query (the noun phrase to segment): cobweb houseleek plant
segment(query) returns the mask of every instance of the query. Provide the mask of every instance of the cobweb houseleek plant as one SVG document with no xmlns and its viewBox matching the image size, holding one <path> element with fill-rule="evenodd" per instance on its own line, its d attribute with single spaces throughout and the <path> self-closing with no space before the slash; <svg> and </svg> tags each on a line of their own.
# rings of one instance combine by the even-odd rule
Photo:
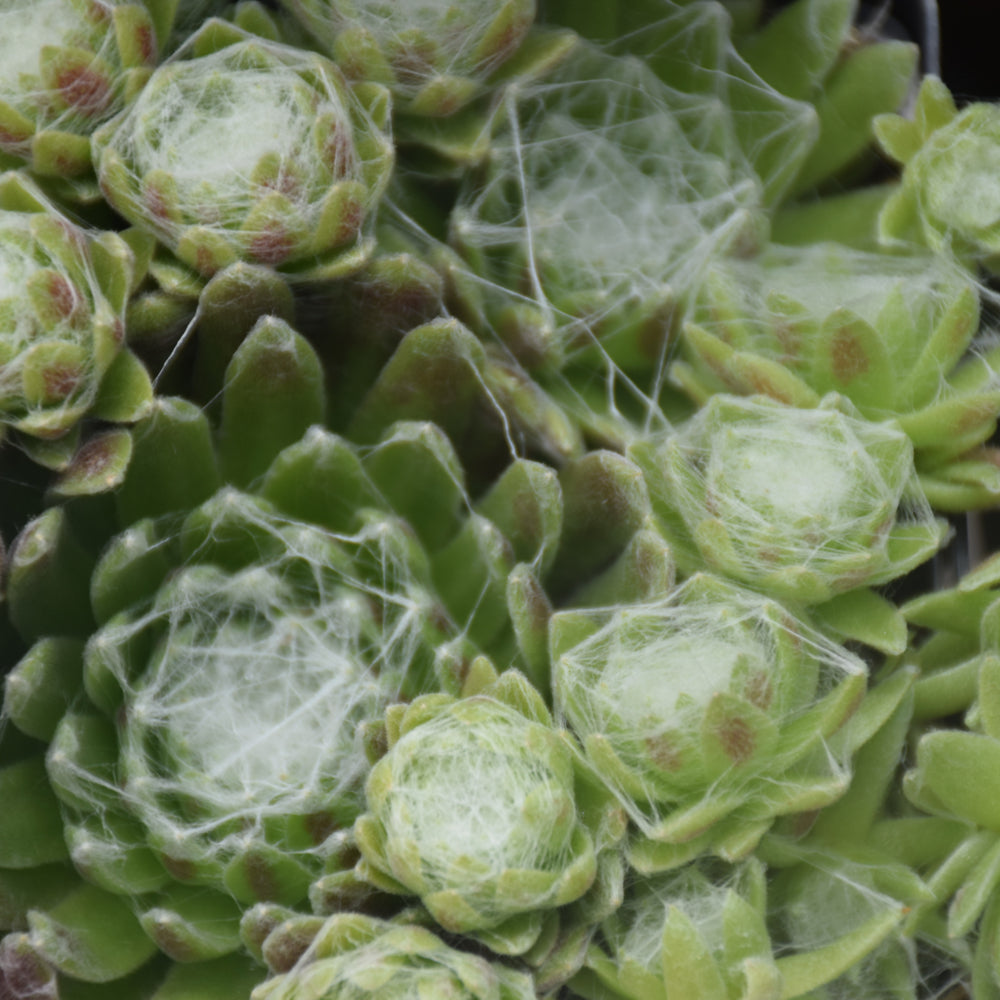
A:
<svg viewBox="0 0 1000 1000">
<path fill-rule="evenodd" d="M 757 21 L 762 10 L 750 11 L 750 4 L 660 3 L 606 4 L 599 15 L 588 5 L 546 4 L 547 16 L 557 23 L 567 24 L 615 55 L 639 57 L 670 89 L 702 101 L 712 111 L 726 109 L 716 138 L 738 150 L 760 179 L 766 204 L 772 205 L 784 197 L 817 140 L 817 115 L 808 102 L 816 96 L 814 90 L 787 88 L 780 78 L 776 87 L 766 72 L 749 64 L 744 54 L 758 34 L 749 20 Z M 812 71 L 818 53 L 809 50 L 822 47 L 822 57 L 833 59 L 850 21 L 851 0 L 836 0 L 843 31 L 831 38 L 827 31 L 829 14 L 824 11 L 797 40 L 795 65 L 804 72 Z"/>
<path fill-rule="evenodd" d="M 456 700 L 430 694 L 388 714 L 388 753 L 374 767 L 366 785 L 367 812 L 356 822 L 355 833 L 362 856 L 360 876 L 389 891 L 416 895 L 443 929 L 479 940 L 500 954 L 521 955 L 531 950 L 561 907 L 580 901 L 597 882 L 600 898 L 615 898 L 622 891 L 600 885 L 606 879 L 621 881 L 623 871 L 615 855 L 626 824 L 612 797 L 589 776 L 572 740 L 556 729 L 541 696 L 516 672 L 509 671 L 478 695 Z"/>
<path fill-rule="evenodd" d="M 780 996 L 781 978 L 776 966 L 765 922 L 766 887 L 764 866 L 752 859 L 727 869 L 719 865 L 693 864 L 678 871 L 644 880 L 631 888 L 622 907 L 602 924 L 603 946 L 595 944 L 589 948 L 585 968 L 573 979 L 573 988 L 581 997 L 668 1000 L 693 993 L 722 997 L 730 995 L 766 998 Z"/>
<path fill-rule="evenodd" d="M 725 142 L 728 109 L 718 100 L 669 88 L 635 57 L 613 57 L 581 45 L 558 73 L 531 88 L 511 91 L 499 109 L 489 162 L 482 178 L 471 177 L 451 218 L 451 239 L 481 281 L 472 283 L 471 293 L 485 302 L 485 319 L 527 366 L 559 369 L 579 356 L 593 365 L 603 354 L 625 369 L 654 370 L 668 348 L 674 314 L 709 259 L 755 246 L 766 230 L 759 180 L 734 143 Z M 706 128 L 706 117 L 715 121 L 717 128 Z"/>
<path fill-rule="evenodd" d="M 322 56 L 253 36 L 226 22 L 210 19 L 169 62 L 160 67 L 126 110 L 102 127 L 92 138 L 99 179 L 107 201 L 130 222 L 160 240 L 185 266 L 204 278 L 239 260 L 261 263 L 315 279 L 334 277 L 359 266 L 370 251 L 369 231 L 374 209 L 392 168 L 393 148 L 387 129 L 387 93 L 375 83 L 348 87 L 340 70 Z"/>
<path fill-rule="evenodd" d="M 434 590 L 435 566 L 467 514 L 458 462 L 443 433 L 429 424 L 393 425 L 362 452 L 318 427 L 284 447 L 281 438 L 322 412 L 322 390 L 306 350 L 283 324 L 270 319 L 253 332 L 229 366 L 217 455 L 205 416 L 183 400 L 161 399 L 136 431 L 137 450 L 116 501 L 120 533 L 112 537 L 86 582 L 94 556 L 74 534 L 63 507 L 55 507 L 24 530 L 11 558 L 9 591 L 13 620 L 32 648 L 7 679 L 4 718 L 47 748 L 4 763 L 2 783 L 17 798 L 35 781 L 31 807 L 12 815 L 4 830 L 0 896 L 19 935 L 9 941 L 5 976 L 32 962 L 41 979 L 111 983 L 163 969 L 156 953 L 199 966 L 241 952 L 240 913 L 253 902 L 304 903 L 314 882 L 325 900 L 333 898 L 341 881 L 332 876 L 355 861 L 349 832 L 386 705 L 429 689 L 461 692 L 472 663 L 467 640 Z M 507 546 L 497 529 L 478 516 L 463 555 L 467 581 L 490 576 L 473 565 Z M 267 427 L 235 417 L 249 400 L 247 383 L 272 394 Z M 34 596 L 70 576 L 80 585 L 63 591 L 58 615 Z M 419 468 L 424 486 L 400 490 L 401 477 Z M 531 559 L 530 526 L 517 549 Z M 450 486 L 455 506 L 442 509 L 442 487 Z M 177 470 L 168 457 L 181 448 L 186 467 Z"/>
<path fill-rule="evenodd" d="M 590 764 L 615 793 L 637 828 L 629 847 L 629 862 L 642 873 L 675 868 L 709 851 L 733 860 L 751 852 L 777 815 L 815 810 L 839 798 L 850 783 L 847 761 L 833 752 L 829 739 L 849 718 L 866 689 L 865 665 L 802 622 L 777 603 L 706 575 L 697 575 L 659 601 L 621 607 L 556 612 L 549 624 L 556 714 L 581 741 Z"/>
<path fill-rule="evenodd" d="M 772 917 L 772 939 L 779 956 L 776 961 L 784 979 L 782 996 L 801 996 L 816 1000 L 868 1000 L 887 995 L 910 999 L 919 995 L 920 973 L 915 962 L 912 943 L 901 933 L 909 906 L 900 899 L 900 890 L 877 867 L 829 854 L 818 853 L 773 875 L 768 888 Z"/>
<path fill-rule="evenodd" d="M 66 468 L 76 450 L 83 421 L 89 417 L 111 422 L 135 421 L 147 411 L 152 397 L 151 379 L 125 343 L 125 307 L 136 277 L 135 257 L 127 243 L 117 233 L 89 231 L 69 220 L 24 173 L 9 171 L 0 175 L 0 439 L 10 436 L 37 461 L 52 469 Z"/>
<path fill-rule="evenodd" d="M 994 182 L 995 166 L 1000 156 L 1000 118 L 994 105 L 974 102 L 960 112 L 950 92 L 940 79 L 930 76 L 922 82 L 913 120 L 897 115 L 882 115 L 876 122 L 877 137 L 885 152 L 904 167 L 900 184 L 879 215 L 879 235 L 886 244 L 917 242 L 945 254 L 951 254 L 971 266 L 996 271 L 998 204 Z"/>
<path fill-rule="evenodd" d="M 586 968 L 571 981 L 576 992 L 589 1000 L 677 1000 L 694 996 L 708 1000 L 774 1000 L 895 997 L 914 997 L 914 969 L 905 948 L 891 936 L 903 919 L 903 906 L 875 887 L 863 869 L 843 864 L 833 856 L 787 870 L 769 884 L 764 865 L 755 857 L 731 866 L 702 861 L 635 886 L 623 905 L 602 927 L 604 945 L 589 948 Z"/>
</svg>

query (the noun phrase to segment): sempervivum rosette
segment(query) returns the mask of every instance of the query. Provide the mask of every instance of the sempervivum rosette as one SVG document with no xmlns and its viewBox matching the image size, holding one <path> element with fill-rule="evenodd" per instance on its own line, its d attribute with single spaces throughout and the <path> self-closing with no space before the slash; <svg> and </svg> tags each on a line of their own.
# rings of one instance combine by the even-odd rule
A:
<svg viewBox="0 0 1000 1000">
<path fill-rule="evenodd" d="M 549 926 L 553 934 L 559 930 L 557 909 L 582 900 L 593 887 L 599 897 L 606 893 L 605 879 L 621 878 L 620 867 L 601 855 L 617 856 L 617 842 L 624 832 L 623 817 L 585 771 L 579 752 L 566 733 L 556 729 L 542 698 L 520 674 L 510 670 L 476 695 L 462 699 L 430 694 L 387 714 L 388 752 L 374 767 L 366 785 L 367 812 L 356 822 L 355 833 L 362 856 L 358 874 L 389 892 L 416 895 L 442 928 L 478 939 L 500 954 L 526 954 Z"/>
<path fill-rule="evenodd" d="M 872 144 L 871 118 L 900 108 L 912 83 L 918 55 L 917 47 L 881 30 L 881 22 L 868 24 L 856 0 L 793 0 L 778 4 L 763 4 L 753 0 L 722 0 L 716 3 L 663 2 L 635 5 L 608 3 L 598 10 L 566 0 L 551 0 L 543 6 L 545 18 L 573 27 L 583 35 L 617 50 L 643 56 L 655 73 L 673 86 L 686 86 L 715 97 L 735 112 L 732 132 L 758 170 L 772 199 L 821 189 L 837 177 L 850 177 Z"/>
<path fill-rule="evenodd" d="M 372 81 L 389 86 L 407 112 L 429 115 L 448 115 L 480 93 L 488 79 L 518 48 L 532 26 L 535 15 L 535 0 L 467 0 L 460 2 L 433 0 L 399 3 L 383 0 L 283 0 L 284 4 L 301 20 L 352 79 Z"/>
<path fill-rule="evenodd" d="M 143 4 L 118 0 L 6 0 L 0 7 L 4 28 L 0 44 L 0 167 L 29 165 L 36 174 L 52 181 L 69 181 L 60 187 L 66 193 L 98 195 L 91 175 L 89 185 L 80 182 L 91 173 L 90 135 L 100 124 L 114 115 L 140 90 L 156 61 L 158 41 L 150 13 Z"/>
<path fill-rule="evenodd" d="M 371 249 L 367 234 L 376 204 L 392 170 L 393 146 L 385 130 L 389 105 L 385 90 L 375 85 L 348 86 L 338 68 L 320 55 L 256 38 L 225 22 L 210 20 L 171 61 L 160 67 L 130 107 L 95 133 L 94 148 L 102 190 L 112 206 L 136 226 L 154 235 L 195 273 L 207 278 L 236 260 L 265 264 L 304 277 L 330 277 L 359 267 Z"/>
<path fill-rule="evenodd" d="M 23 174 L 11 172 L 0 175 L 0 429 L 15 432 L 20 443 L 41 463 L 57 468 L 67 463 L 76 446 L 75 430 L 86 415 L 109 420 L 135 420 L 148 408 L 152 389 L 144 368 L 125 347 L 124 311 L 133 280 L 134 264 L 132 251 L 116 233 L 89 233 L 65 218 Z"/>
<path fill-rule="evenodd" d="M 754 858 L 727 871 L 723 866 L 701 863 L 633 885 L 623 907 L 601 925 L 605 947 L 591 945 L 586 966 L 571 982 L 575 992 L 586 998 L 673 1000 L 691 996 L 714 1000 L 730 997 L 776 1000 L 781 994 L 781 976 L 775 964 L 766 924 L 766 893 L 764 867 Z"/>
<path fill-rule="evenodd" d="M 364 1000 L 369 997 L 385 1000 L 428 1000 L 434 998 L 453 1000 L 535 1000 L 536 993 L 530 978 L 523 972 L 450 947 L 427 928 L 369 918 L 358 914 L 332 916 L 316 930 L 301 958 L 290 969 L 278 968 L 279 974 L 257 987 L 251 1000 Z M 280 955 L 287 950 L 286 939 L 292 938 L 297 947 L 302 935 L 293 919 L 275 929 L 264 942 L 264 954 Z"/>
<path fill-rule="evenodd" d="M 904 166 L 901 182 L 883 208 L 879 217 L 879 238 L 888 243 L 911 242 L 924 244 L 939 252 L 952 253 L 973 266 L 980 262 L 992 271 L 998 270 L 1000 206 L 993 181 L 1000 154 L 1000 114 L 994 105 L 974 102 L 960 112 L 943 81 L 929 75 L 921 85 L 914 121 L 895 115 L 884 115 L 876 120 L 876 134 L 885 152 Z"/>
<path fill-rule="evenodd" d="M 917 975 L 899 939 L 890 937 L 903 919 L 904 907 L 872 883 L 878 878 L 833 856 L 816 856 L 785 871 L 769 886 L 765 867 L 756 856 L 735 866 L 703 862 L 636 884 L 622 908 L 602 925 L 604 945 L 590 947 L 586 968 L 570 983 L 578 995 L 593 1000 L 775 1000 L 895 997 L 915 999 Z M 854 965 L 851 979 L 844 975 Z"/>
<path fill-rule="evenodd" d="M 845 765 L 826 743 L 850 716 L 864 692 L 866 672 L 863 662 L 809 628 L 776 602 L 700 574 L 659 601 L 615 608 L 556 612 L 549 623 L 556 714 L 579 738 L 592 765 L 618 797 L 639 829 L 630 847 L 631 864 L 644 872 L 673 867 L 708 851 L 733 859 L 750 851 L 778 815 L 813 810 L 837 799 L 850 783 Z"/>
<path fill-rule="evenodd" d="M 768 397 L 738 397 L 718 393 L 672 436 L 635 445 L 632 452 L 648 477 L 655 506 L 676 545 L 679 564 L 688 571 L 704 566 L 786 601 L 819 606 L 824 617 L 840 631 L 895 653 L 905 646 L 905 628 L 896 611 L 869 588 L 896 578 L 933 556 L 947 536 L 947 525 L 934 517 L 915 473 L 912 443 L 893 422 L 875 423 L 860 419 L 849 402 L 831 393 L 815 409 L 790 408 Z M 876 616 L 866 629 L 867 615 Z"/>
<path fill-rule="evenodd" d="M 190 515 L 182 529 L 183 567 L 160 587 L 150 609 L 113 618 L 89 641 L 84 664 L 91 698 L 109 713 L 124 710 L 118 729 L 118 767 L 124 787 L 120 808 L 138 819 L 160 859 L 182 881 L 214 885 L 244 900 L 301 898 L 318 864 L 310 859 L 333 830 L 351 825 L 366 764 L 361 741 L 362 724 L 376 722 L 383 708 L 432 666 L 426 644 L 433 608 L 400 525 L 375 516 L 356 534 L 335 539 L 240 493 L 224 491 Z M 60 752 L 66 740 L 74 747 L 89 742 L 74 732 L 80 721 L 66 716 L 55 734 L 48 767 L 59 792 L 69 787 L 72 804 L 88 805 L 87 784 L 99 784 L 99 776 Z M 101 829 L 115 824 L 105 816 L 94 832 L 83 814 L 81 835 L 69 837 L 79 868 L 93 875 L 90 858 L 103 867 Z"/>
</svg>

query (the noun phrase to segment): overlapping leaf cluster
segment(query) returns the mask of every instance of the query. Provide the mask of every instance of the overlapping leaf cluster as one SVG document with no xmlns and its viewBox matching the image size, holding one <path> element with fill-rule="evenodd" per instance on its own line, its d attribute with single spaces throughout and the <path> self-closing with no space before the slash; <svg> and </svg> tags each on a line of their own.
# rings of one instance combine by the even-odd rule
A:
<svg viewBox="0 0 1000 1000">
<path fill-rule="evenodd" d="M 1000 501 L 994 436 L 1000 403 L 988 275 L 996 272 L 998 129 L 989 105 L 958 109 L 936 77 L 917 87 L 915 45 L 881 38 L 852 0 L 644 0 L 630 4 L 519 0 L 184 3 L 180 0 L 0 0 L 0 671 L 0 996 L 5 1000 L 431 1000 L 926 1000 L 946 994 L 1000 999 L 1000 667 L 996 557 L 937 589 L 926 571 L 965 513 Z"/>
</svg>

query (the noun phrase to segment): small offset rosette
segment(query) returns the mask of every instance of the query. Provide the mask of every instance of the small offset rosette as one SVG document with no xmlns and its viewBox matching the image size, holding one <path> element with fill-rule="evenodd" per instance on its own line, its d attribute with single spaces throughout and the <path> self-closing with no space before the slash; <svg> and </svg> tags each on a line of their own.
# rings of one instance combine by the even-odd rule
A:
<svg viewBox="0 0 1000 1000">
<path fill-rule="evenodd" d="M 370 222 L 393 165 L 393 146 L 387 130 L 388 92 L 376 85 L 348 86 L 340 70 L 323 56 L 260 39 L 222 21 L 210 20 L 170 61 L 159 68 L 130 107 L 94 134 L 94 151 L 102 190 L 113 207 L 137 227 L 153 235 L 195 273 L 206 279 L 236 260 L 266 265 L 301 278 L 330 278 L 360 267 L 371 251 Z"/>
<path fill-rule="evenodd" d="M 768 915 L 777 966 L 782 976 L 782 998 L 823 998 L 827 1000 L 852 1000 L 886 997 L 914 1000 L 923 994 L 918 956 L 925 941 L 915 946 L 903 923 L 917 895 L 927 890 L 911 871 L 901 883 L 892 868 L 882 868 L 877 861 L 855 860 L 832 845 L 828 850 L 803 851 L 802 861 L 785 868 L 788 859 L 775 859 L 781 871 L 769 868 Z M 949 959 L 938 956 L 939 968 L 947 965 Z"/>
<path fill-rule="evenodd" d="M 531 979 L 526 973 L 451 947 L 425 927 L 375 919 L 358 914 L 340 914 L 321 923 L 304 954 L 290 969 L 284 970 L 255 989 L 251 1000 L 363 1000 L 367 997 L 398 1000 L 533 1000 L 537 996 Z M 311 918 L 291 919 L 271 932 L 263 944 L 264 957 L 284 955 L 289 943 L 299 948 L 302 935 L 298 924 L 312 923 Z"/>
<path fill-rule="evenodd" d="M 862 661 L 814 631 L 774 601 L 705 575 L 697 575 L 661 601 L 617 608 L 557 612 L 549 622 L 556 714 L 580 739 L 588 759 L 639 828 L 629 847 L 632 866 L 646 872 L 674 867 L 709 851 L 732 860 L 750 852 L 777 816 L 817 809 L 837 799 L 850 784 L 845 753 L 840 760 L 827 741 L 856 709 L 866 687 L 866 671 Z"/>
<path fill-rule="evenodd" d="M 755 857 L 735 867 L 708 863 L 689 865 L 676 872 L 645 879 L 633 886 L 622 908 L 601 925 L 605 948 L 593 944 L 588 952 L 586 966 L 571 984 L 581 997 L 612 1000 L 674 1000 L 696 997 L 700 1000 L 780 1000 L 782 979 L 776 964 L 767 927 L 765 868 Z"/>
<path fill-rule="evenodd" d="M 927 76 L 921 85 L 913 121 L 897 115 L 883 115 L 875 120 L 875 133 L 884 151 L 903 166 L 902 182 L 882 209 L 878 223 L 880 239 L 887 244 L 912 243 L 925 244 L 938 252 L 951 252 L 972 266 L 981 264 L 994 273 L 1000 268 L 1000 188 L 995 181 L 1000 160 L 1000 109 L 988 103 L 972 103 L 959 112 L 947 87 L 935 76 Z"/>
<path fill-rule="evenodd" d="M 157 60 L 157 37 L 152 16 L 144 4 L 119 0 L 8 0 L 2 7 L 3 32 L 0 41 L 0 167 L 28 165 L 37 176 L 55 184 L 60 193 L 95 200 L 98 195 L 92 174 L 90 135 L 139 92 Z"/>
<path fill-rule="evenodd" d="M 603 945 L 589 948 L 586 966 L 570 983 L 577 994 L 587 1000 L 843 1000 L 889 996 L 916 1000 L 917 969 L 899 930 L 906 907 L 879 885 L 879 874 L 829 852 L 775 874 L 756 856 L 732 867 L 707 860 L 636 883 L 622 908 L 602 925 Z"/>
<path fill-rule="evenodd" d="M 152 392 L 147 374 L 125 345 L 124 314 L 133 279 L 133 253 L 116 233 L 89 233 L 65 218 L 24 174 L 9 172 L 0 176 L 0 431 L 11 429 L 38 462 L 57 468 L 71 456 L 75 440 L 70 434 L 87 415 L 107 420 L 136 420 L 148 407 Z"/>
<path fill-rule="evenodd" d="M 446 695 L 428 695 L 388 715 L 389 751 L 372 771 L 366 790 L 368 812 L 355 823 L 355 836 L 363 856 L 357 870 L 362 877 L 390 892 L 417 896 L 439 925 L 449 932 L 472 936 L 500 954 L 523 955 L 535 946 L 546 927 L 555 932 L 556 909 L 581 900 L 593 888 L 602 892 L 601 853 L 614 850 L 624 831 L 624 818 L 610 799 L 588 781 L 578 751 L 566 734 L 556 729 L 541 697 L 519 673 L 509 671 L 478 695 L 459 700 Z"/>
<path fill-rule="evenodd" d="M 438 116 L 451 114 L 480 94 L 488 84 L 491 76 L 516 52 L 534 23 L 536 0 L 420 0 L 401 4 L 392 0 L 283 0 L 284 5 L 310 30 L 351 79 L 377 82 L 390 88 L 403 110 L 412 114 Z"/>
</svg>

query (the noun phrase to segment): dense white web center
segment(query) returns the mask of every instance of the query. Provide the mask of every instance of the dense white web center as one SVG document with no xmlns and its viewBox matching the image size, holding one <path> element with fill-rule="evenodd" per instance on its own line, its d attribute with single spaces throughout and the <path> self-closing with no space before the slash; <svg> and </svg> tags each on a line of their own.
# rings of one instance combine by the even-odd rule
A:
<svg viewBox="0 0 1000 1000">
<path fill-rule="evenodd" d="M 624 722 L 639 727 L 648 727 L 653 720 L 657 726 L 670 727 L 683 721 L 695 706 L 703 710 L 714 693 L 728 688 L 733 673 L 746 651 L 720 637 L 707 636 L 699 629 L 693 634 L 664 635 L 647 643 L 629 643 L 627 647 L 615 642 L 609 654 L 607 667 L 601 674 L 601 695 Z"/>
<path fill-rule="evenodd" d="M 65 0 L 0 0 L 0 21 L 2 28 L 0 35 L 0 98 L 11 100 L 23 92 L 22 74 L 37 74 L 41 49 L 47 45 L 71 44 L 82 35 L 86 37 L 90 29 L 81 12 L 82 5 Z"/>
<path fill-rule="evenodd" d="M 175 73 L 166 89 L 162 87 L 145 102 L 140 98 L 135 119 L 138 126 L 133 134 L 135 163 L 140 174 L 159 169 L 170 171 L 177 180 L 180 197 L 189 197 L 209 180 L 219 197 L 238 197 L 251 186 L 250 173 L 263 156 L 269 153 L 285 158 L 305 147 L 312 125 L 305 86 L 292 71 L 239 69 L 213 70 L 199 62 L 190 73 Z"/>
<path fill-rule="evenodd" d="M 723 454 L 715 453 L 707 475 L 724 476 L 732 495 L 732 502 L 743 503 L 789 525 L 812 520 L 824 522 L 835 529 L 836 522 L 850 512 L 857 496 L 860 468 L 845 468 L 846 460 L 857 457 L 856 466 L 861 465 L 861 455 L 853 455 L 838 441 L 830 441 L 828 435 L 788 424 L 780 434 L 761 433 L 761 428 L 726 428 L 727 443 Z"/>
</svg>

